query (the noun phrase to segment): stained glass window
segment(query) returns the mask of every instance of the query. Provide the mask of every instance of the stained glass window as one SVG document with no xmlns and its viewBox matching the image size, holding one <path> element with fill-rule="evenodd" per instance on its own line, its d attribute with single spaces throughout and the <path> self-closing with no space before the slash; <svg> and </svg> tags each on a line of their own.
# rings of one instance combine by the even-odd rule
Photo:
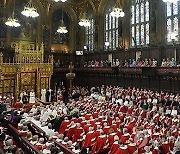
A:
<svg viewBox="0 0 180 154">
<path fill-rule="evenodd" d="M 87 50 L 89 51 L 93 51 L 94 49 L 94 41 L 95 27 L 94 19 L 92 17 L 90 20 L 90 26 L 89 27 L 85 27 L 85 35 Z"/>
<path fill-rule="evenodd" d="M 131 13 L 131 45 L 132 47 L 137 46 L 144 46 L 148 44 L 149 44 L 149 0 L 132 0 Z"/>
<path fill-rule="evenodd" d="M 119 29 L 118 18 L 113 17 L 109 14 L 111 13 L 113 8 L 115 4 L 110 3 L 106 8 L 105 13 L 105 34 L 104 32 L 105 37 L 104 42 L 104 46 L 105 50 L 116 50 L 116 49 L 119 45 Z M 106 47 L 105 42 L 109 42 L 109 46 L 107 46 Z"/>
<path fill-rule="evenodd" d="M 172 41 L 171 34 L 174 33 L 176 35 L 175 40 L 176 41 L 180 40 L 179 39 L 178 35 L 179 27 L 178 29 L 179 22 L 178 17 L 179 19 L 179 15 L 180 3 L 176 1 L 172 3 L 167 2 L 169 3 L 166 3 L 166 16 L 167 32 L 167 42 L 171 42 Z"/>
</svg>

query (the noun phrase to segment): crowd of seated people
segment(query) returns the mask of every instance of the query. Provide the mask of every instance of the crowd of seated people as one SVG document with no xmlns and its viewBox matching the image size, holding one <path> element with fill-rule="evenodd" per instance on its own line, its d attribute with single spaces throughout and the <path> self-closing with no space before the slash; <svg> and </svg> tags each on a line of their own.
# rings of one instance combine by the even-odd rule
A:
<svg viewBox="0 0 180 154">
<path fill-rule="evenodd" d="M 179 94 L 160 92 L 143 89 L 130 88 L 126 89 L 119 87 L 104 86 L 100 87 L 93 87 L 89 90 L 89 94 L 79 96 L 79 99 L 70 99 L 66 106 L 61 100 L 50 105 L 33 106 L 31 110 L 27 113 L 20 110 L 22 118 L 20 121 L 18 129 L 21 134 L 28 139 L 31 144 L 36 148 L 44 153 L 55 153 L 51 151 L 55 149 L 54 142 L 57 142 L 63 145 L 74 153 L 89 153 L 96 154 L 94 153 L 125 154 L 135 154 L 133 153 L 142 154 L 169 154 L 167 153 L 178 154 L 180 147 L 180 98 Z M 34 137 L 28 127 L 28 122 L 29 120 L 45 132 L 48 139 L 34 135 Z M 73 93 L 79 93 L 83 92 L 85 88 L 76 87 Z M 13 115 L 11 117 L 12 120 Z"/>
<path fill-rule="evenodd" d="M 55 61 L 54 62 L 54 67 L 67 67 L 71 64 L 70 63 L 69 61 L 63 62 L 59 60 Z"/>
<path fill-rule="evenodd" d="M 180 65 L 177 64 L 174 58 L 173 57 L 170 61 L 169 58 L 166 59 L 163 59 L 161 65 L 161 67 L 173 67 L 180 66 Z"/>
<path fill-rule="evenodd" d="M 9 132 L 6 127 L 4 127 L 0 126 L 0 153 L 3 154 L 3 153 L 6 154 L 4 153 L 11 154 L 23 154 L 23 152 L 21 148 L 19 148 L 18 143 L 15 142 L 15 141 Z M 8 113 L 4 113 L 4 117 L 1 120 L 2 125 L 3 124 L 7 124 L 11 122 L 11 118 L 12 118 L 11 114 Z M 2 109 L 2 106 L 1 107 Z"/>
<path fill-rule="evenodd" d="M 161 64 L 158 64 L 158 60 L 157 62 L 156 58 L 150 59 L 146 59 L 142 60 L 142 58 L 138 58 L 137 60 L 131 59 L 122 61 L 122 60 L 117 59 L 113 59 L 112 62 L 108 60 L 93 60 L 85 61 L 84 64 L 75 63 L 75 67 L 155 67 L 159 66 L 164 67 L 177 67 L 179 66 L 173 57 L 170 61 L 167 57 L 167 60 L 163 59 Z M 58 63 L 55 63 L 55 67 L 68 67 L 68 62 L 65 63 L 67 64 L 63 64 L 63 62 L 60 66 L 60 62 L 56 62 Z"/>
<path fill-rule="evenodd" d="M 158 62 L 155 58 L 151 59 L 147 59 L 143 60 L 141 58 L 136 60 L 132 59 L 121 61 L 118 59 L 113 59 L 112 64 L 111 62 L 107 60 L 103 61 L 92 60 L 92 61 L 85 62 L 84 67 L 156 67 L 158 66 Z M 175 60 L 173 57 L 170 61 L 167 57 L 167 60 L 163 59 L 161 66 L 162 67 L 175 67 L 180 65 L 177 65 Z"/>
<path fill-rule="evenodd" d="M 13 137 L 9 135 L 7 130 L 5 128 L 1 127 L 0 128 L 0 153 L 3 154 L 1 153 L 14 154 L 23 154 L 23 153 L 22 149 L 17 146 L 18 142 L 17 144 L 13 139 Z"/>
</svg>

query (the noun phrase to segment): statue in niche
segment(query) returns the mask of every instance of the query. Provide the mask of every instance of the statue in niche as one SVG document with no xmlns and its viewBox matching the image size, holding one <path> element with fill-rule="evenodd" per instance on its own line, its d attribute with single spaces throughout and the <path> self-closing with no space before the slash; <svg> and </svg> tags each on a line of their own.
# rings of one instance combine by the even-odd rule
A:
<svg viewBox="0 0 180 154">
<path fill-rule="evenodd" d="M 25 38 L 26 36 L 26 30 L 23 26 L 23 28 L 21 28 L 20 34 L 20 38 Z"/>
</svg>

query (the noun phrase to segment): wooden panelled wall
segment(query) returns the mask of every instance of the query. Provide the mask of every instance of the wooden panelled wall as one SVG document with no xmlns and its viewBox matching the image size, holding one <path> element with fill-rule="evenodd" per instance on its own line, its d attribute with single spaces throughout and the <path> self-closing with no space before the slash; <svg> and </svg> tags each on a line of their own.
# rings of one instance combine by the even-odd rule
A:
<svg viewBox="0 0 180 154">
<path fill-rule="evenodd" d="M 129 87 L 143 88 L 160 91 L 161 90 L 165 91 L 178 93 L 180 90 L 180 74 L 167 73 L 166 75 L 161 74 L 151 75 L 139 74 L 135 72 L 136 73 L 120 73 L 122 72 L 116 73 L 112 70 L 111 69 L 107 71 L 95 71 L 85 70 L 87 71 L 79 70 L 78 69 L 74 71 L 76 73 L 76 77 L 73 82 L 74 85 L 83 86 L 89 86 L 87 87 L 106 85 L 121 86 L 126 88 Z M 68 69 L 58 70 L 59 69 L 54 69 L 54 71 L 51 82 L 52 88 L 53 88 L 61 81 L 65 81 L 66 85 L 67 88 L 68 86 L 68 81 L 67 81 L 65 76 L 68 71 Z"/>
<path fill-rule="evenodd" d="M 180 62 L 180 46 L 172 47 L 174 46 L 169 46 L 167 47 L 155 48 L 137 49 L 131 49 L 126 51 L 122 50 L 118 50 L 114 52 L 103 52 L 85 53 L 84 56 L 76 56 L 74 52 L 74 54 L 62 54 L 54 53 L 54 61 L 60 60 L 60 61 L 64 62 L 68 61 L 72 61 L 74 64 L 78 62 L 79 63 L 84 63 L 85 61 L 92 60 L 107 60 L 108 58 L 108 54 L 112 54 L 113 59 L 126 60 L 132 59 L 136 59 L 136 53 L 137 51 L 141 51 L 142 53 L 142 59 L 151 58 L 151 59 L 156 58 L 158 62 L 158 65 L 161 65 L 161 61 L 165 58 L 165 59 L 170 58 L 168 59 L 174 58 L 174 50 L 176 47 L 176 58 L 177 62 Z"/>
</svg>

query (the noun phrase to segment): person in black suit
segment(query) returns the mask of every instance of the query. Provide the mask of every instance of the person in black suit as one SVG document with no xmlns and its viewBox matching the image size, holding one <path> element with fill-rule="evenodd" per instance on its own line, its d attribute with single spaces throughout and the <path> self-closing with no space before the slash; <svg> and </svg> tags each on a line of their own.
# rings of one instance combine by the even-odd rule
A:
<svg viewBox="0 0 180 154">
<path fill-rule="evenodd" d="M 49 97 L 50 93 L 48 89 L 46 92 L 46 102 L 49 102 Z"/>
<path fill-rule="evenodd" d="M 67 104 L 69 100 L 68 96 L 68 92 L 64 87 L 63 90 L 63 104 L 64 102 L 67 106 Z"/>
</svg>

